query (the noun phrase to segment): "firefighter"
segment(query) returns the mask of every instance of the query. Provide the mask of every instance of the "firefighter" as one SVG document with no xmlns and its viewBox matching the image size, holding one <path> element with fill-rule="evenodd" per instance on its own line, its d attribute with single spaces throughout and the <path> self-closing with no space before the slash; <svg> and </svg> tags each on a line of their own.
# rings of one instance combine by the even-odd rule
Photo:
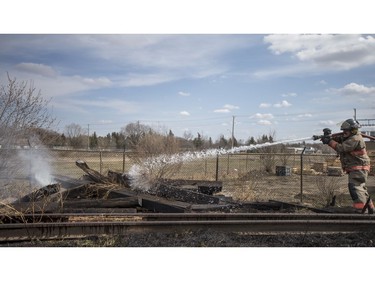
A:
<svg viewBox="0 0 375 281">
<path fill-rule="evenodd" d="M 353 206 L 356 212 L 362 212 L 368 199 L 368 213 L 373 213 L 374 207 L 372 200 L 369 197 L 366 186 L 367 179 L 370 168 L 370 159 L 367 154 L 365 143 L 358 129 L 360 128 L 360 124 L 352 119 L 346 119 L 341 126 L 342 134 L 334 137 L 330 134 L 325 134 L 321 139 L 323 143 L 328 145 L 336 151 L 339 155 L 341 164 L 343 169 L 348 175 L 348 182 L 349 192 L 353 202 Z"/>
</svg>

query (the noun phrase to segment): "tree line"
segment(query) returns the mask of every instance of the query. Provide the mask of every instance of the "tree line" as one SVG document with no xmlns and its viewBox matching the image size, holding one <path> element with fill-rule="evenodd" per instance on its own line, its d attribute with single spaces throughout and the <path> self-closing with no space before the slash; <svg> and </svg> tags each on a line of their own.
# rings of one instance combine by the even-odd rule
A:
<svg viewBox="0 0 375 281">
<path fill-rule="evenodd" d="M 173 138 L 179 145 L 182 150 L 197 150 L 215 148 L 222 148 L 227 149 L 232 147 L 232 139 L 220 134 L 218 139 L 214 140 L 210 137 L 204 137 L 201 133 L 197 133 L 195 136 L 188 132 L 181 137 L 175 136 L 172 130 L 165 132 L 161 132 L 154 129 L 150 126 L 137 121 L 128 124 L 121 128 L 120 132 L 111 132 L 104 136 L 98 136 L 95 131 L 89 135 L 87 129 L 78 124 L 74 123 L 70 124 L 65 127 L 64 132 L 60 134 L 52 130 L 46 130 L 38 129 L 38 134 L 44 141 L 44 145 L 52 148 L 63 147 L 67 147 L 75 149 L 120 149 L 133 150 L 141 143 L 143 139 L 151 137 L 169 139 Z M 245 142 L 234 139 L 234 146 L 250 145 L 274 141 L 274 137 L 271 135 L 263 135 L 257 139 L 250 137 Z"/>
<path fill-rule="evenodd" d="M 143 149 L 147 149 L 147 142 L 144 140 L 156 139 L 159 146 L 163 143 L 177 147 L 181 150 L 198 150 L 214 148 L 222 148 L 227 149 L 235 146 L 250 145 L 275 141 L 275 133 L 265 134 L 257 138 L 251 136 L 245 141 L 235 139 L 227 138 L 222 134 L 215 140 L 200 133 L 194 135 L 189 132 L 185 132 L 183 137 L 177 137 L 171 130 L 164 132 L 157 131 L 150 126 L 139 122 L 135 122 L 124 125 L 119 132 L 113 132 L 109 133 L 105 136 L 98 136 L 96 131 L 89 135 L 87 130 L 78 124 L 73 123 L 66 126 L 63 133 L 56 132 L 54 129 L 56 123 L 56 119 L 49 115 L 48 108 L 49 100 L 45 100 L 40 93 L 34 86 L 32 82 L 18 81 L 7 73 L 8 82 L 4 85 L 0 85 L 0 148 L 25 147 L 32 147 L 43 146 L 51 148 L 94 149 L 115 149 L 136 150 L 143 142 Z"/>
</svg>

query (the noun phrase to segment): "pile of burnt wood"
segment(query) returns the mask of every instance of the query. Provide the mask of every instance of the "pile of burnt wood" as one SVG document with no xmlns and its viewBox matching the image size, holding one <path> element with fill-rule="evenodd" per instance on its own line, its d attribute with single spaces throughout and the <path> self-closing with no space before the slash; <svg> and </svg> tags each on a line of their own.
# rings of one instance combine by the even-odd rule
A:
<svg viewBox="0 0 375 281">
<path fill-rule="evenodd" d="M 230 198 L 219 194 L 222 190 L 222 181 L 178 180 L 168 180 L 164 179 L 157 182 L 152 192 L 143 192 L 132 188 L 128 175 L 112 171 L 108 171 L 107 177 L 90 168 L 87 163 L 81 160 L 77 160 L 75 164 L 85 172 L 84 176 L 79 179 L 74 179 L 61 176 L 55 176 L 56 183 L 46 186 L 31 193 L 19 199 L 11 204 L 14 209 L 24 213 L 54 213 L 58 212 L 67 213 L 77 212 L 92 213 L 124 213 L 147 212 L 186 212 L 229 211 L 240 204 L 234 201 Z"/>
</svg>

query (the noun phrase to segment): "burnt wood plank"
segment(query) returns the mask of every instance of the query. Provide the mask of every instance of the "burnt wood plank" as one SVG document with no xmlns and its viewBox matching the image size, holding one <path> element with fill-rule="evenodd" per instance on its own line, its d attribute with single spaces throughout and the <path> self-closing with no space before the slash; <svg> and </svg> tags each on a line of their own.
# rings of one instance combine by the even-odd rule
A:
<svg viewBox="0 0 375 281">
<path fill-rule="evenodd" d="M 140 206 L 139 202 L 137 197 L 127 197 L 129 198 L 113 199 L 84 199 L 65 201 L 63 203 L 63 207 L 66 208 L 122 208 L 135 207 Z"/>
<path fill-rule="evenodd" d="M 170 186 L 172 186 L 199 192 L 205 194 L 209 195 L 213 195 L 215 193 L 221 192 L 223 184 L 222 181 L 216 181 L 194 180 L 190 180 L 176 179 L 178 180 L 162 179 L 164 180 L 160 180 L 160 184 L 164 184 Z"/>
<path fill-rule="evenodd" d="M 116 213 L 137 213 L 137 208 L 130 208 L 126 207 L 128 208 L 64 208 L 63 211 L 65 213 L 103 213 L 107 214 Z"/>
<path fill-rule="evenodd" d="M 83 170 L 89 177 L 89 178 L 95 182 L 102 183 L 110 183 L 110 181 L 109 179 L 98 172 L 90 168 L 89 167 L 85 161 L 81 160 L 77 160 L 76 162 L 76 166 L 77 166 Z"/>
<path fill-rule="evenodd" d="M 162 184 L 157 187 L 156 195 L 159 196 L 176 200 L 190 203 L 195 204 L 218 204 L 220 200 L 219 198 L 212 196 L 180 188 L 163 184 Z"/>
</svg>

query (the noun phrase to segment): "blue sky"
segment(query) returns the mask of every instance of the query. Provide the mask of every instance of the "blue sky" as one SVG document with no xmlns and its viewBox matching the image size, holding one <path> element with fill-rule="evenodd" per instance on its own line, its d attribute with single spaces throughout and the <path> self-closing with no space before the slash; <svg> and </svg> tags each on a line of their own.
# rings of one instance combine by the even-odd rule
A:
<svg viewBox="0 0 375 281">
<path fill-rule="evenodd" d="M 104 34 L 100 35 L 94 34 L 1 34 L 0 39 L 0 83 L 6 83 L 6 72 L 20 80 L 32 81 L 46 99 L 51 98 L 50 107 L 52 113 L 60 122 L 56 130 L 63 132 L 66 125 L 73 123 L 79 124 L 84 128 L 90 127 L 90 131 L 102 135 L 121 130 L 127 123 L 140 121 L 162 132 L 168 132 L 170 128 L 176 136 L 183 136 L 186 131 L 195 136 L 199 133 L 215 140 L 221 135 L 231 137 L 233 115 L 235 120 L 234 133 L 236 138 L 245 140 L 252 136 L 256 138 L 264 134 L 274 133 L 278 140 L 307 137 L 321 132 L 324 127 L 330 127 L 335 131 L 339 130 L 338 122 L 353 117 L 355 107 L 359 118 L 375 118 L 375 36 L 356 34 L 187 34 Z"/>
</svg>

